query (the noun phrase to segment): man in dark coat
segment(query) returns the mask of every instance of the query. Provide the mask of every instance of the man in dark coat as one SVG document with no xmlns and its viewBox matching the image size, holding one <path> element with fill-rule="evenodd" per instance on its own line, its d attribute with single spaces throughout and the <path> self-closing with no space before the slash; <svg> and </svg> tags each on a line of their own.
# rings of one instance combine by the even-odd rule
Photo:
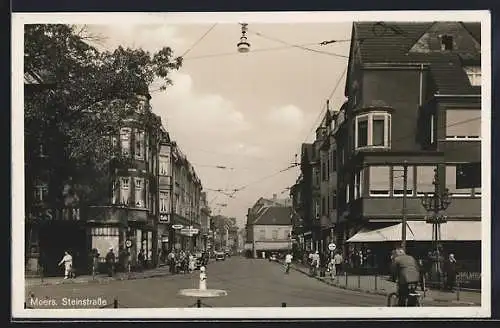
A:
<svg viewBox="0 0 500 328">
<path fill-rule="evenodd" d="M 113 248 L 110 248 L 109 251 L 106 256 L 106 262 L 108 270 L 108 276 L 111 277 L 113 276 L 115 269 L 116 256 L 115 255 L 113 251 Z"/>
<path fill-rule="evenodd" d="M 444 266 L 444 270 L 446 277 L 446 281 L 445 286 L 446 290 L 453 291 L 454 288 L 456 283 L 457 268 L 456 267 L 456 260 L 454 256 L 454 254 L 449 254 L 449 258 L 445 261 Z"/>
</svg>

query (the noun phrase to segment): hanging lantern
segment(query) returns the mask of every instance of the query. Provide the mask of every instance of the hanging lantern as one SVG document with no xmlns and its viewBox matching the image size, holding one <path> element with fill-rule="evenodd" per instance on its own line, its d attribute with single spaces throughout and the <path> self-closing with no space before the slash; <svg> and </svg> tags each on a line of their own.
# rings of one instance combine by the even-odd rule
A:
<svg viewBox="0 0 500 328">
<path fill-rule="evenodd" d="M 247 40 L 246 34 L 247 30 L 247 23 L 241 23 L 242 35 L 240 38 L 240 42 L 237 45 L 238 51 L 241 53 L 246 53 L 250 51 L 250 45 Z"/>
</svg>

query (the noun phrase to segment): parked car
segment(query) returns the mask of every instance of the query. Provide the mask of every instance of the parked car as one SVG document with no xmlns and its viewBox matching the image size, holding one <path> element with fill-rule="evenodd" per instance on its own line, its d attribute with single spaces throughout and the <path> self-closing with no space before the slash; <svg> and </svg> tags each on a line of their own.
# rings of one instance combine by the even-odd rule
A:
<svg viewBox="0 0 500 328">
<path fill-rule="evenodd" d="M 278 257 L 276 253 L 272 253 L 269 258 L 269 261 L 277 261 L 278 259 Z"/>
<path fill-rule="evenodd" d="M 221 261 L 219 260 L 223 261 L 225 260 L 225 256 L 224 252 L 215 252 L 215 260 L 217 261 Z"/>
</svg>

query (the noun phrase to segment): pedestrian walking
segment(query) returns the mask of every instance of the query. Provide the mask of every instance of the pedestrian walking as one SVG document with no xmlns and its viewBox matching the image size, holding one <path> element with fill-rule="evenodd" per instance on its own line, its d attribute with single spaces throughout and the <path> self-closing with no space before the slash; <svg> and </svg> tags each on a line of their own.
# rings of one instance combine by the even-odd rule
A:
<svg viewBox="0 0 500 328">
<path fill-rule="evenodd" d="M 65 251 L 65 253 L 58 265 L 60 266 L 64 264 L 65 272 L 64 279 L 68 279 L 68 277 L 71 277 L 72 272 L 73 260 L 72 256 L 69 253 L 69 251 Z"/>
<path fill-rule="evenodd" d="M 111 247 L 106 255 L 106 258 L 105 258 L 108 271 L 108 276 L 111 277 L 113 276 L 115 269 L 116 256 L 115 255 L 113 251 L 113 248 Z"/>
<path fill-rule="evenodd" d="M 288 274 L 290 269 L 293 257 L 291 254 L 292 253 L 287 253 L 285 257 L 285 273 Z"/>
<path fill-rule="evenodd" d="M 333 258 L 331 258 L 328 264 L 328 269 L 327 269 L 329 273 L 330 277 L 330 278 L 332 281 L 334 280 L 336 276 L 336 272 L 335 259 Z"/>
<path fill-rule="evenodd" d="M 449 291 L 453 291 L 454 287 L 455 289 L 457 270 L 456 265 L 456 261 L 455 257 L 453 253 L 451 253 L 446 261 L 445 260 L 444 267 L 444 271 L 446 276 L 445 285 L 445 289 Z"/>
<path fill-rule="evenodd" d="M 196 267 L 196 259 L 194 255 L 193 254 L 189 254 L 188 261 L 189 259 L 189 267 L 188 269 L 191 274 L 195 269 Z"/>
<path fill-rule="evenodd" d="M 334 273 L 337 277 L 341 274 L 342 270 L 343 257 L 342 256 L 340 252 L 337 252 L 334 256 L 334 262 L 335 268 Z"/>
</svg>

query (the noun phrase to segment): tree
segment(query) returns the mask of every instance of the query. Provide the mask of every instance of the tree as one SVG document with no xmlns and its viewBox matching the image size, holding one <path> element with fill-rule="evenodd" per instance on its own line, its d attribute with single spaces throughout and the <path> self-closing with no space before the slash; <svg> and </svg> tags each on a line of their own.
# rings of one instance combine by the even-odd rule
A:
<svg viewBox="0 0 500 328">
<path fill-rule="evenodd" d="M 50 155 L 48 166 L 50 170 L 52 197 L 56 202 L 61 201 L 63 187 L 71 177 L 71 183 L 82 203 L 90 204 L 109 195 L 109 169 L 111 164 L 126 161 L 113 144 L 113 136 L 118 136 L 119 129 L 127 118 L 134 116 L 147 131 L 157 133 L 161 124 L 160 119 L 150 111 L 148 87 L 154 82 L 160 84 L 160 89 L 164 90 L 173 83 L 169 78 L 169 73 L 180 68 L 182 64 L 182 58 L 173 58 L 172 48 L 166 47 L 153 54 L 143 50 L 119 47 L 113 51 L 100 51 L 88 43 L 89 36 L 85 31 L 74 26 L 58 24 L 34 24 L 25 26 L 24 71 L 37 81 L 37 85 L 26 86 L 25 99 L 25 134 L 27 153 L 32 152 L 42 143 Z"/>
</svg>

